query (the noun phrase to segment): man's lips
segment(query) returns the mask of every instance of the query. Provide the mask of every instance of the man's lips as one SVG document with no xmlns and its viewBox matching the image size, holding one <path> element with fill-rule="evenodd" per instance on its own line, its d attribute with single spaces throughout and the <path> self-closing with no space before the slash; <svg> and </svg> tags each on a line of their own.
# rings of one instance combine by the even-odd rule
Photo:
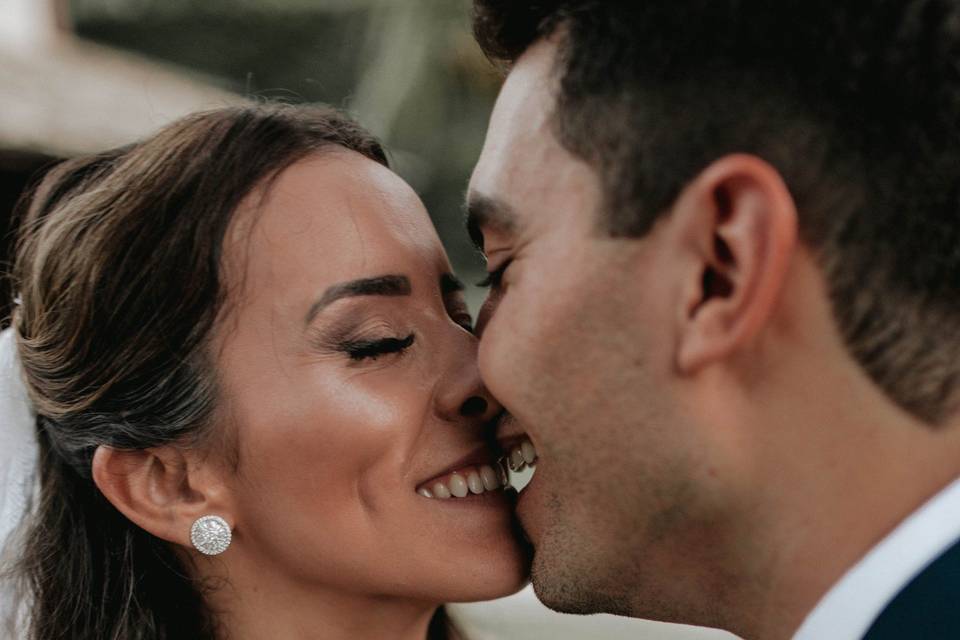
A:
<svg viewBox="0 0 960 640">
<path fill-rule="evenodd" d="M 505 441 L 512 443 L 512 439 L 525 437 L 526 434 L 517 421 L 511 414 L 506 413 L 501 416 L 496 429 L 496 439 L 501 445 Z"/>
<path fill-rule="evenodd" d="M 502 437 L 498 437 L 497 444 L 503 455 L 508 455 L 515 447 L 520 446 L 522 442 L 530 439 L 524 432 L 519 432 L 514 435 L 510 435 Z"/>
<path fill-rule="evenodd" d="M 520 471 L 527 466 L 532 467 L 536 462 L 538 457 L 536 449 L 529 435 L 522 430 L 516 420 L 510 414 L 505 414 L 497 428 L 497 444 L 504 454 L 506 462 L 512 472 Z"/>
<path fill-rule="evenodd" d="M 504 460 L 509 469 L 514 472 L 518 472 L 527 467 L 534 467 L 538 460 L 538 454 L 536 449 L 529 437 L 525 434 L 522 434 L 498 440 L 498 444 L 505 453 Z"/>
</svg>

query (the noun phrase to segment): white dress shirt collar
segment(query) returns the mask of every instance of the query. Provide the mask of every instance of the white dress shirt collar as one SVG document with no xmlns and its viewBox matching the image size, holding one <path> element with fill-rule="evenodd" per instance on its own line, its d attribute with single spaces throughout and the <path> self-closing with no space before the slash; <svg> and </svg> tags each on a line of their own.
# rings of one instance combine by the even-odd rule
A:
<svg viewBox="0 0 960 640">
<path fill-rule="evenodd" d="M 906 585 L 960 538 L 960 479 L 956 479 L 901 523 L 846 573 L 821 599 L 794 635 L 793 640 L 860 640 L 883 610 Z"/>
</svg>

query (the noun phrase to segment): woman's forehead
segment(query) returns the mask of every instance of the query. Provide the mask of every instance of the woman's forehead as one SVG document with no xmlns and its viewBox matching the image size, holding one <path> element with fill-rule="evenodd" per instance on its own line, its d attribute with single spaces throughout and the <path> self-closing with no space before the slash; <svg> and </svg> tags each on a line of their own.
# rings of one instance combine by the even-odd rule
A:
<svg viewBox="0 0 960 640">
<path fill-rule="evenodd" d="M 314 287 L 381 272 L 407 271 L 428 268 L 432 272 L 445 267 L 446 260 L 440 241 L 426 211 L 414 191 L 389 169 L 352 151 L 337 150 L 311 156 L 295 163 L 279 174 L 265 192 L 251 194 L 238 211 L 229 231 L 225 248 L 225 260 L 235 268 L 241 260 L 247 286 L 259 284 L 277 287 L 279 282 L 288 288 L 305 279 Z"/>
</svg>

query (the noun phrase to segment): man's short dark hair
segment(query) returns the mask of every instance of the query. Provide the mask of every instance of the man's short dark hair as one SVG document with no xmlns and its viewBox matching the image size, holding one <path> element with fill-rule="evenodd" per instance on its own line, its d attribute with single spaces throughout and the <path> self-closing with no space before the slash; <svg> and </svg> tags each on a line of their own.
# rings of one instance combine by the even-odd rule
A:
<svg viewBox="0 0 960 640">
<path fill-rule="evenodd" d="M 553 122 L 560 143 L 595 168 L 605 191 L 604 223 L 613 235 L 642 235 L 667 211 L 684 186 L 712 161 L 728 153 L 745 152 L 764 158 L 783 175 L 799 208 L 802 241 L 817 257 L 825 275 L 837 324 L 850 352 L 872 378 L 899 405 L 932 425 L 939 424 L 956 411 L 960 394 L 960 0 L 876 0 L 869 2 L 826 0 L 661 0 L 628 2 L 475 0 L 474 30 L 481 47 L 491 59 L 512 64 L 536 40 L 559 32 L 556 71 L 560 82 Z"/>
</svg>

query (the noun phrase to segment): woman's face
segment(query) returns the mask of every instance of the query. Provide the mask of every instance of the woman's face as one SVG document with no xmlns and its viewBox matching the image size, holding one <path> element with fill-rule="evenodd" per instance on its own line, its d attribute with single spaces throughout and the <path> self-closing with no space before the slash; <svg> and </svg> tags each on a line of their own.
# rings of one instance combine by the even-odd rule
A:
<svg viewBox="0 0 960 640">
<path fill-rule="evenodd" d="M 227 485 L 234 523 L 234 541 L 229 554 L 262 572 L 263 583 L 291 581 L 307 588 L 328 586 L 342 592 L 411 597 L 434 602 L 487 599 L 516 591 L 524 582 L 528 563 L 513 535 L 511 502 L 500 489 L 486 490 L 484 465 L 493 465 L 491 422 L 500 409 L 479 383 L 475 360 L 476 343 L 462 297 L 441 244 L 421 202 L 409 186 L 388 169 L 354 152 L 339 149 L 304 159 L 282 172 L 267 190 L 249 196 L 234 217 L 224 245 L 229 303 L 217 335 L 217 366 L 222 397 L 223 428 L 234 435 L 239 462 Z M 458 482 L 448 474 L 459 469 L 458 476 L 484 492 L 443 499 L 438 479 L 452 492 Z"/>
</svg>

